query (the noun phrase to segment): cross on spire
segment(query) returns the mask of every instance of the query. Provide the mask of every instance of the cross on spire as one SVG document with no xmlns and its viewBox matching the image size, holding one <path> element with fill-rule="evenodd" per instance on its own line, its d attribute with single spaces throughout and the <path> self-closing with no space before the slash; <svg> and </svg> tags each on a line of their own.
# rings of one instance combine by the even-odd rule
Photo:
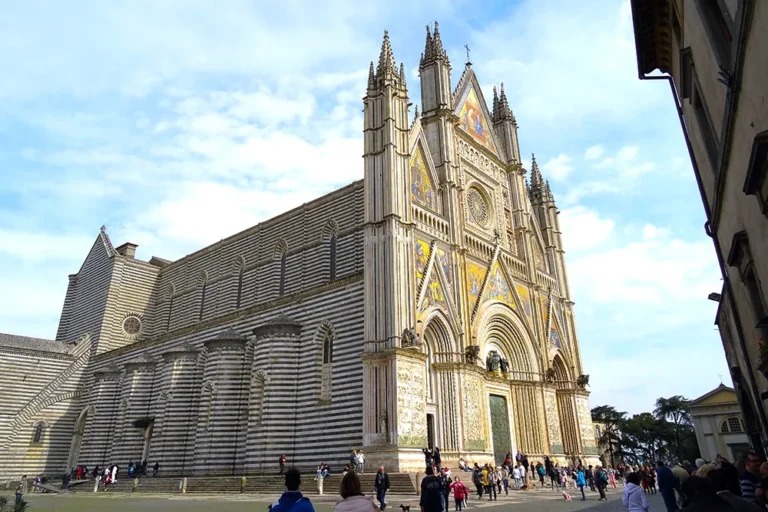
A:
<svg viewBox="0 0 768 512">
<path fill-rule="evenodd" d="M 464 48 L 466 49 L 467 59 L 466 64 L 467 66 L 471 66 L 472 64 L 470 60 L 470 49 L 467 43 L 466 45 L 465 43 Z"/>
</svg>

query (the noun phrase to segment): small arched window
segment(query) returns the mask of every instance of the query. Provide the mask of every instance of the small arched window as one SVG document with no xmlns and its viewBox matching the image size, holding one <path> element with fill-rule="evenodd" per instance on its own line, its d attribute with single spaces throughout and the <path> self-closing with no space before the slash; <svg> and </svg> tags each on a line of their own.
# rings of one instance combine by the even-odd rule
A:
<svg viewBox="0 0 768 512">
<path fill-rule="evenodd" d="M 744 432 L 744 428 L 743 421 L 738 417 L 729 417 L 722 422 L 721 427 L 721 433 L 739 433 Z"/>
<path fill-rule="evenodd" d="M 330 401 L 332 394 L 332 375 L 333 353 L 333 335 L 329 332 L 327 332 L 323 340 L 322 351 L 321 385 L 321 394 L 320 399 L 323 401 Z"/>
<path fill-rule="evenodd" d="M 33 441 L 35 443 L 42 443 L 43 438 L 44 430 L 45 427 L 43 423 L 38 423 L 35 427 Z"/>
<path fill-rule="evenodd" d="M 285 292 L 286 276 L 287 258 L 287 254 L 284 250 L 281 255 L 280 262 L 279 292 L 279 296 L 283 296 Z"/>
<path fill-rule="evenodd" d="M 337 238 L 336 234 L 333 234 L 330 239 L 330 280 L 333 281 L 336 279 L 336 273 L 337 251 Z"/>
</svg>

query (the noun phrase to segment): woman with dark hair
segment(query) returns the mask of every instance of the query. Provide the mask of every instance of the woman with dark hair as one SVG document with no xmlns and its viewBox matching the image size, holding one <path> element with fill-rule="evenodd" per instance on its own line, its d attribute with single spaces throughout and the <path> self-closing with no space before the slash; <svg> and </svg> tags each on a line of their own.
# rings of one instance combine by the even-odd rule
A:
<svg viewBox="0 0 768 512">
<path fill-rule="evenodd" d="M 361 485 L 358 475 L 353 471 L 348 471 L 341 480 L 340 489 L 340 494 L 343 500 L 336 505 L 333 512 L 379 512 L 380 508 L 376 507 L 371 498 L 364 496 L 361 491 Z"/>
<path fill-rule="evenodd" d="M 644 489 L 640 486 L 641 480 L 641 474 L 634 472 L 627 475 L 627 484 L 624 489 L 622 499 L 622 503 L 628 510 L 628 512 L 648 512 L 649 508 L 649 503 Z"/>
</svg>

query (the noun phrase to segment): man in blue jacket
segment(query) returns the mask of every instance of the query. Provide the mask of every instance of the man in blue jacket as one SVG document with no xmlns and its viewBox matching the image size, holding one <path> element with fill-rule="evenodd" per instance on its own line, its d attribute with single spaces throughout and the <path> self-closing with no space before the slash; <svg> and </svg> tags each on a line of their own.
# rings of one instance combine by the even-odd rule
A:
<svg viewBox="0 0 768 512">
<path fill-rule="evenodd" d="M 287 490 L 281 496 L 278 501 L 271 506 L 271 512 L 314 512 L 314 508 L 309 499 L 303 496 L 299 489 L 301 482 L 301 478 L 299 470 L 295 468 L 290 468 L 285 474 L 285 485 Z"/>
<path fill-rule="evenodd" d="M 668 512 L 674 512 L 678 510 L 675 494 L 675 488 L 678 484 L 678 480 L 674 475 L 671 469 L 665 465 L 662 461 L 658 461 L 657 477 L 658 487 L 663 499 Z"/>
</svg>

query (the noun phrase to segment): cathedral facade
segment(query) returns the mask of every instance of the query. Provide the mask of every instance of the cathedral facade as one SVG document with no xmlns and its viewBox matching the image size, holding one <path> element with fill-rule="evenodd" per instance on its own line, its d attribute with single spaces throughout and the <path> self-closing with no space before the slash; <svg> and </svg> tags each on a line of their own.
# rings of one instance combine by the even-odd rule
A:
<svg viewBox="0 0 768 512">
<path fill-rule="evenodd" d="M 280 454 L 297 466 L 343 465 L 352 448 L 363 448 L 370 464 L 384 464 L 390 472 L 421 470 L 423 446 L 440 447 L 445 461 L 500 462 L 508 451 L 563 460 L 597 460 L 584 371 L 580 356 L 555 201 L 534 160 L 529 173 L 522 167 L 515 120 L 502 86 L 489 109 L 470 63 L 454 87 L 451 83 L 451 67 L 436 24 L 428 34 L 419 69 L 422 112 L 412 117 L 404 68 L 397 65 L 386 33 L 377 65 L 371 64 L 364 104 L 364 179 L 173 262 L 156 257 L 144 262 L 135 258 L 136 244 L 127 243 L 115 248 L 103 227 L 79 271 L 70 277 L 56 341 L 0 334 L 0 366 L 9 384 L 0 391 L 0 478 L 63 471 L 77 465 L 127 464 L 129 460 L 159 461 L 164 475 L 243 474 L 276 470 Z"/>
</svg>

